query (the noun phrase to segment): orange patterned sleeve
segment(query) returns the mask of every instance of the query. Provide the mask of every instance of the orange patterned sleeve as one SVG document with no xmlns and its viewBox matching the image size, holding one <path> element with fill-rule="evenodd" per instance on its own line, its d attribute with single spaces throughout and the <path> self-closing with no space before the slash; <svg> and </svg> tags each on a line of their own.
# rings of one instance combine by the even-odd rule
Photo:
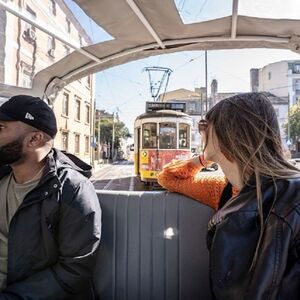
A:
<svg viewBox="0 0 300 300">
<path fill-rule="evenodd" d="M 181 193 L 215 209 L 217 209 L 220 198 L 223 191 L 227 183 L 227 181 L 225 177 L 221 175 L 215 175 L 212 173 L 204 173 L 198 172 L 204 167 L 200 165 L 196 165 L 190 161 L 180 161 L 166 165 L 164 169 L 159 173 L 158 177 L 158 181 L 160 185 L 170 191 Z"/>
</svg>

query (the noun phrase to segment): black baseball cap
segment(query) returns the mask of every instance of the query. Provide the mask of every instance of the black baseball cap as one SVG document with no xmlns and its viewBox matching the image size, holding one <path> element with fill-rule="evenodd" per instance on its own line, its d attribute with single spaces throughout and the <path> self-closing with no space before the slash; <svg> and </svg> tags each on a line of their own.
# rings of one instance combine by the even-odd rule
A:
<svg viewBox="0 0 300 300">
<path fill-rule="evenodd" d="M 18 95 L 11 98 L 0 106 L 0 121 L 20 121 L 48 134 L 50 137 L 54 138 L 57 132 L 57 127 L 56 118 L 53 110 L 49 107 L 47 103 L 42 100 L 38 97 L 34 97 L 27 95 Z"/>
</svg>

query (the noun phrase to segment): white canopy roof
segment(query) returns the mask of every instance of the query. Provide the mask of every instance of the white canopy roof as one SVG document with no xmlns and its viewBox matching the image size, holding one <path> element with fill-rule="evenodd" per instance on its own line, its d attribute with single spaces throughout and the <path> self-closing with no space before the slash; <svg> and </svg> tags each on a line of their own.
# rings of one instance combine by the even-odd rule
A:
<svg viewBox="0 0 300 300">
<path fill-rule="evenodd" d="M 197 50 L 252 48 L 267 48 L 288 49 L 300 53 L 300 10 L 298 20 L 292 19 L 280 19 L 262 18 L 238 15 L 238 0 L 232 0 L 232 14 L 226 17 L 190 24 L 184 24 L 173 0 L 75 0 L 85 13 L 111 35 L 115 39 L 84 47 L 79 51 L 75 51 L 49 67 L 37 73 L 34 78 L 31 94 L 42 96 L 45 92 L 48 96 L 65 85 L 84 76 L 118 65 L 131 61 L 151 56 L 180 51 Z M 8 96 L 25 91 L 23 89 L 2 85 L 0 87 L 0 96 Z M 5 6 L 4 1 L 0 0 L 0 5 Z"/>
</svg>

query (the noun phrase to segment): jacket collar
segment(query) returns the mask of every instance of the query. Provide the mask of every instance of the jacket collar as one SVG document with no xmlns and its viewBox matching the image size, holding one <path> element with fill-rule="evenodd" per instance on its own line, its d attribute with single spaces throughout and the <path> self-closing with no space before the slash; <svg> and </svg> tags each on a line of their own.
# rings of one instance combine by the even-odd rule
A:
<svg viewBox="0 0 300 300">
<path fill-rule="evenodd" d="M 85 163 L 75 156 L 74 155 L 66 154 L 54 148 L 46 155 L 46 164 L 43 173 L 42 177 L 37 186 L 32 192 L 37 191 L 34 193 L 29 193 L 25 198 L 21 206 L 27 206 L 27 205 L 44 199 L 48 197 L 55 192 L 60 191 L 61 183 L 59 177 L 60 171 L 66 168 L 74 169 L 87 177 L 90 177 L 92 167 Z M 2 166 L 0 169 L 0 180 L 5 176 L 11 173 L 12 169 L 10 166 Z"/>
<path fill-rule="evenodd" d="M 70 168 L 76 170 L 84 176 L 88 178 L 92 175 L 92 167 L 84 162 L 74 155 L 57 149 L 53 147 L 46 157 L 46 165 L 44 169 L 43 176 L 43 181 L 53 176 L 58 173 L 61 168 Z M 0 167 L 0 179 L 9 174 L 12 170 L 11 166 L 6 165 Z"/>
</svg>

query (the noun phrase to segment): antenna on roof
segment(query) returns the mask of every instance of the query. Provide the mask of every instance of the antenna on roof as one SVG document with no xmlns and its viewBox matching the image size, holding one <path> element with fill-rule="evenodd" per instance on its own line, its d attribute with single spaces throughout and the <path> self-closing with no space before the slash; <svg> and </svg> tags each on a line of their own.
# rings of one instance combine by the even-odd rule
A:
<svg viewBox="0 0 300 300">
<path fill-rule="evenodd" d="M 151 95 L 153 99 L 153 101 L 158 101 L 159 95 L 159 93 L 164 84 L 165 84 L 163 95 L 163 98 L 166 91 L 169 80 L 170 75 L 172 72 L 171 68 L 152 66 L 154 67 L 147 67 L 143 69 L 148 72 L 150 88 Z M 162 73 L 161 79 L 156 81 L 155 82 L 154 74 L 157 74 L 158 72 Z M 160 100 L 163 101 L 163 100 L 164 99 Z"/>
</svg>

